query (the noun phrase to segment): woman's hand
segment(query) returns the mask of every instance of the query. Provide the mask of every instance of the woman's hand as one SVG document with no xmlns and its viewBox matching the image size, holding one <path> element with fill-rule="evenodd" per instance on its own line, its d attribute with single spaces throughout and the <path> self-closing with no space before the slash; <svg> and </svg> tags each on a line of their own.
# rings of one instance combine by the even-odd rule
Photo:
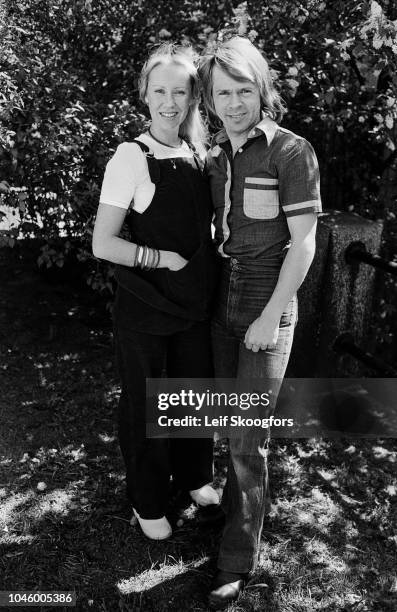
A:
<svg viewBox="0 0 397 612">
<path fill-rule="evenodd" d="M 160 258 L 159 267 L 163 268 L 167 268 L 172 271 L 178 271 L 185 267 L 187 260 L 177 253 L 170 251 L 165 251 L 161 250 L 160 253 Z"/>
<path fill-rule="evenodd" d="M 267 313 L 263 312 L 257 319 L 253 321 L 247 330 L 244 341 L 246 348 L 254 352 L 258 352 L 259 350 L 272 349 L 276 347 L 279 333 L 279 322 L 272 317 L 270 317 Z"/>
</svg>

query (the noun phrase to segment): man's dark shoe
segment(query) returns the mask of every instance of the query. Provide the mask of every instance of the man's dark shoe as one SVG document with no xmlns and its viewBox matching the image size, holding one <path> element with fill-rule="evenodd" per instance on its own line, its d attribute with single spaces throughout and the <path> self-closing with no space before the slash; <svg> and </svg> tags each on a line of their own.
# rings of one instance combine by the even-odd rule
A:
<svg viewBox="0 0 397 612">
<path fill-rule="evenodd" d="M 244 587 L 247 580 L 247 574 L 243 574 L 223 571 L 219 571 L 214 578 L 209 595 L 208 601 L 210 609 L 222 609 L 237 598 Z"/>
</svg>

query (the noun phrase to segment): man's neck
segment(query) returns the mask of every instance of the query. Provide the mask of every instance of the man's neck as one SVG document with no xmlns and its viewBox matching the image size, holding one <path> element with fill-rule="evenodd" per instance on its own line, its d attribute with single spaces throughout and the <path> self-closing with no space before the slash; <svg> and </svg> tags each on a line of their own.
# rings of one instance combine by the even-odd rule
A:
<svg viewBox="0 0 397 612">
<path fill-rule="evenodd" d="M 230 142 L 232 147 L 233 155 L 237 152 L 237 150 L 241 147 L 247 142 L 248 138 L 248 132 L 243 134 L 229 137 Z"/>
</svg>

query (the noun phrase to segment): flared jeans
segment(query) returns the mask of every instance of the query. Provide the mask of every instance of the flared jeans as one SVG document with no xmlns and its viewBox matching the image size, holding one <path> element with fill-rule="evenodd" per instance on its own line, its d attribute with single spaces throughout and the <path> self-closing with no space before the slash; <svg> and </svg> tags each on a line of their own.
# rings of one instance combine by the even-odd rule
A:
<svg viewBox="0 0 397 612">
<path fill-rule="evenodd" d="M 285 309 L 280 320 L 278 341 L 274 349 L 261 350 L 255 353 L 244 346 L 244 337 L 248 327 L 262 312 L 273 292 L 277 282 L 281 263 L 279 259 L 245 263 L 232 258 L 224 261 L 216 308 L 212 324 L 212 337 L 214 356 L 215 376 L 221 378 L 234 378 L 246 381 L 263 379 L 264 388 L 267 381 L 271 381 L 273 410 L 292 348 L 294 329 L 297 319 L 297 301 L 295 296 Z M 252 429 L 248 428 L 229 440 L 229 453 L 228 474 L 222 502 L 226 518 L 218 559 L 218 568 L 225 571 L 247 573 L 255 569 L 258 560 L 259 546 L 264 517 L 269 507 L 269 491 L 267 462 L 269 435 L 259 435 Z"/>
</svg>

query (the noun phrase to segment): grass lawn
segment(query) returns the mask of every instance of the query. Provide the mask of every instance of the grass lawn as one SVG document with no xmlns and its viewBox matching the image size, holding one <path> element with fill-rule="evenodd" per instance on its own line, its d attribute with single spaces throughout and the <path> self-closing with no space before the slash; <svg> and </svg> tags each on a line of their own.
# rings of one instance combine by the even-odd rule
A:
<svg viewBox="0 0 397 612">
<path fill-rule="evenodd" d="M 215 564 L 220 529 L 200 529 L 191 508 L 186 511 L 186 520 L 169 542 L 151 543 L 129 522 L 130 510 L 124 499 L 123 468 L 115 433 L 115 412 L 119 390 L 114 364 L 109 317 L 94 295 L 78 285 L 49 283 L 30 266 L 22 265 L 16 257 L 7 262 L 0 258 L 0 381 L 0 590 L 74 590 L 77 595 L 77 610 L 112 611 L 206 611 L 206 595 Z M 378 441 L 273 440 L 270 471 L 273 503 L 272 512 L 264 526 L 260 565 L 244 593 L 228 611 L 308 612 L 320 610 L 331 612 L 395 612 L 397 608 L 397 530 L 396 511 L 397 489 L 397 446 L 395 440 Z M 218 445 L 216 452 L 217 478 L 222 481 L 226 457 L 224 446 Z"/>
</svg>

